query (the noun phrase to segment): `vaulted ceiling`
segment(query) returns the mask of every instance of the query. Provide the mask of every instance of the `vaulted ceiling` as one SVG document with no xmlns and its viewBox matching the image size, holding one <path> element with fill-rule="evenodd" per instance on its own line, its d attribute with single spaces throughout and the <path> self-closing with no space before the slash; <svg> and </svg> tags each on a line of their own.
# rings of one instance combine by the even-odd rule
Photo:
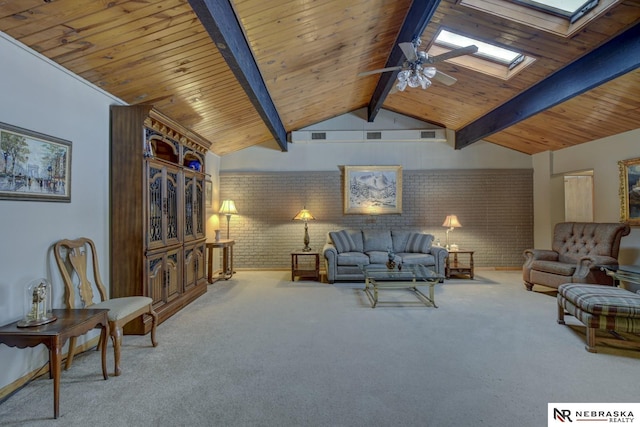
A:
<svg viewBox="0 0 640 427">
<path fill-rule="evenodd" d="M 129 104 L 150 104 L 212 142 L 211 150 L 220 156 L 259 144 L 286 151 L 286 133 L 368 106 L 371 119 L 380 107 L 457 131 L 457 149 L 481 139 L 528 154 L 565 148 L 640 127 L 640 0 L 601 1 L 604 12 L 595 19 L 584 18 L 587 24 L 569 36 L 531 26 L 536 18 L 521 14 L 519 20 L 498 15 L 507 0 L 360 0 L 294 0 L 0 0 L 0 30 Z M 436 82 L 427 89 L 413 88 L 388 94 L 396 74 L 387 73 L 358 78 L 358 73 L 403 62 L 396 44 L 419 35 L 428 50 L 436 33 L 444 28 L 521 52 L 536 60 L 508 79 L 490 76 L 450 61 L 438 62 L 437 69 L 458 79 L 452 87 Z"/>
</svg>

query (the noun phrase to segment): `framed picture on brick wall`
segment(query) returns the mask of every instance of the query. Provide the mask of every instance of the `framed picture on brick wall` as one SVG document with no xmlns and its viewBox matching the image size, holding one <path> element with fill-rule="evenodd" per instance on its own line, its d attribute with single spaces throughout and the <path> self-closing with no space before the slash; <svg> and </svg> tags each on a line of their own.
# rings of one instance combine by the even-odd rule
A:
<svg viewBox="0 0 640 427">
<path fill-rule="evenodd" d="M 621 210 L 621 221 L 629 223 L 631 225 L 640 225 L 640 158 L 618 161 L 620 178 L 620 185 L 619 190 Z"/>
<path fill-rule="evenodd" d="M 402 166 L 344 166 L 344 214 L 362 214 L 373 215 L 402 213 Z"/>
</svg>

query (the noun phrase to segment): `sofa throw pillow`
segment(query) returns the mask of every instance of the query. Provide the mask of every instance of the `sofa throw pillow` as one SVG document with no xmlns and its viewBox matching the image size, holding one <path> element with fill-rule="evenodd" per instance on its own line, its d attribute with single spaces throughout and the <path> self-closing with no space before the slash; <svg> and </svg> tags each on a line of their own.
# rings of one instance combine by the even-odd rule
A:
<svg viewBox="0 0 640 427">
<path fill-rule="evenodd" d="M 393 249 L 392 242 L 391 234 L 390 230 L 376 231 L 378 230 L 363 230 L 364 244 L 364 252 L 368 253 L 372 251 L 383 251 L 385 252 L 389 249 Z"/>
<path fill-rule="evenodd" d="M 342 230 L 335 232 L 330 232 L 329 234 L 335 246 L 338 253 L 349 252 L 353 250 L 356 246 L 352 238 L 349 234 L 347 230 Z"/>
<path fill-rule="evenodd" d="M 431 247 L 433 239 L 433 236 L 429 234 L 417 233 L 411 233 L 408 240 L 405 248 L 405 252 L 412 253 L 428 253 Z"/>
</svg>

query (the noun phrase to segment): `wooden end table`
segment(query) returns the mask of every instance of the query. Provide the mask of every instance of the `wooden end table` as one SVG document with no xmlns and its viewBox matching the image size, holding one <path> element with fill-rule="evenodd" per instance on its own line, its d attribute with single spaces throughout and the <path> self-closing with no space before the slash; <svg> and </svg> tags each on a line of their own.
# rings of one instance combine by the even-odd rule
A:
<svg viewBox="0 0 640 427">
<path fill-rule="evenodd" d="M 108 379 L 106 360 L 107 337 L 109 333 L 108 316 L 108 309 L 53 309 L 52 314 L 58 318 L 53 322 L 41 326 L 18 328 L 16 322 L 0 327 L 0 342 L 8 346 L 21 348 L 34 347 L 40 344 L 46 345 L 49 350 L 49 371 L 54 383 L 54 418 L 57 419 L 59 415 L 59 397 L 62 351 L 64 345 L 69 338 L 82 335 L 97 327 L 101 328 L 100 344 L 102 352 L 102 368 L 104 380 Z M 72 360 L 68 358 L 66 363 L 65 370 L 70 367 Z"/>
<path fill-rule="evenodd" d="M 445 271 L 445 275 L 448 280 L 452 275 L 468 275 L 470 279 L 474 279 L 474 264 L 473 257 L 474 251 L 465 249 L 460 249 L 456 250 L 450 250 L 449 255 L 446 259 Z M 469 256 L 469 264 L 464 264 L 458 260 L 458 254 L 465 254 Z"/>
<path fill-rule="evenodd" d="M 311 251 L 306 252 L 304 251 L 295 251 L 291 253 L 291 279 L 293 282 L 296 278 L 294 277 L 320 279 L 319 266 L 319 252 Z M 305 257 L 313 257 L 312 263 L 299 263 L 300 259 Z M 310 267 L 315 266 L 314 269 Z"/>
<path fill-rule="evenodd" d="M 220 239 L 220 240 L 206 243 L 206 247 L 208 251 L 208 283 L 214 283 L 220 280 L 227 280 L 231 278 L 235 272 L 233 268 L 233 248 L 236 242 L 232 239 Z M 222 270 L 215 279 L 213 276 L 213 250 L 216 248 L 221 248 L 223 261 Z"/>
</svg>

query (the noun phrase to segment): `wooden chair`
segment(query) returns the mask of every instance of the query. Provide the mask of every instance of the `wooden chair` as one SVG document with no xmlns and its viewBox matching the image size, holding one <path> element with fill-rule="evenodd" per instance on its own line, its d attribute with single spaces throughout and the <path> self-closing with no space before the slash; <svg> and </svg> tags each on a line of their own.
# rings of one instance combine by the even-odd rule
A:
<svg viewBox="0 0 640 427">
<path fill-rule="evenodd" d="M 75 308 L 75 293 L 78 288 L 83 308 L 105 308 L 110 309 L 108 315 L 110 334 L 113 343 L 115 364 L 115 376 L 119 376 L 121 372 L 120 365 L 120 355 L 123 331 L 123 327 L 129 322 L 145 314 L 150 315 L 152 319 L 151 340 L 153 347 L 157 346 L 155 335 L 158 317 L 152 307 L 152 299 L 144 296 L 136 296 L 108 299 L 105 288 L 100 277 L 97 254 L 93 241 L 87 238 L 79 238 L 74 240 L 61 240 L 54 245 L 54 255 L 66 288 L 65 296 L 67 308 Z M 75 349 L 76 339 L 70 337 L 69 351 L 66 368 L 71 366 Z M 88 266 L 93 272 L 94 285 L 97 289 L 100 297 L 99 302 L 94 303 L 94 290 L 88 276 Z M 87 256 L 91 251 L 91 257 Z M 92 265 L 88 265 L 89 259 Z"/>
</svg>

